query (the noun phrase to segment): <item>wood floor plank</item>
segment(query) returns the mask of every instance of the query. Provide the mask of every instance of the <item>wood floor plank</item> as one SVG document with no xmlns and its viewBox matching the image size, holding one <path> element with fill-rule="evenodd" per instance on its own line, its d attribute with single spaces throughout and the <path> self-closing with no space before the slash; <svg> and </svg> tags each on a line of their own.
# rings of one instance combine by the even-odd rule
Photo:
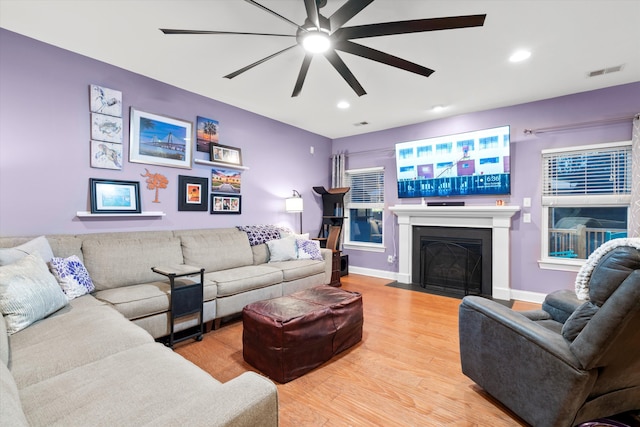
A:
<svg viewBox="0 0 640 427">
<path fill-rule="evenodd" d="M 459 359 L 458 314 L 459 299 L 388 287 L 389 280 L 351 274 L 342 278 L 343 289 L 357 291 L 363 294 L 364 320 L 363 341 L 309 373 L 286 384 L 278 384 L 280 426 L 352 426 L 369 425 L 392 426 L 527 426 L 524 422 L 462 374 Z M 177 345 L 175 351 L 202 368 L 220 381 L 225 382 L 248 370 L 257 371 L 242 359 L 242 322 L 238 319 L 225 324 L 220 329 L 206 333 L 202 342 L 188 341 Z M 517 302 L 513 308 L 519 310 L 538 309 L 541 305 Z"/>
</svg>

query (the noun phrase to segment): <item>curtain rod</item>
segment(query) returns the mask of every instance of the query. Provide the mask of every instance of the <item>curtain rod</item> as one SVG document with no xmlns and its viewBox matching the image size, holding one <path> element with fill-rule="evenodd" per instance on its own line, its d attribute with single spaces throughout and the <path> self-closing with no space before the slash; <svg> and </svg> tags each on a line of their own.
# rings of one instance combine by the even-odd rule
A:
<svg viewBox="0 0 640 427">
<path fill-rule="evenodd" d="M 576 123 L 558 126 L 544 128 L 534 129 L 524 129 L 524 135 L 532 135 L 545 133 L 558 131 L 578 129 L 596 126 L 612 124 L 628 121 L 640 117 L 640 114 L 635 114 L 637 115 L 625 116 L 608 119 L 599 120 L 587 122 Z"/>
<path fill-rule="evenodd" d="M 348 157 L 352 155 L 374 154 L 375 153 L 387 153 L 395 155 L 395 148 L 384 148 L 380 149 L 376 149 L 360 151 L 350 152 L 343 152 L 332 154 L 332 158 L 340 154 L 343 154 Z"/>
</svg>

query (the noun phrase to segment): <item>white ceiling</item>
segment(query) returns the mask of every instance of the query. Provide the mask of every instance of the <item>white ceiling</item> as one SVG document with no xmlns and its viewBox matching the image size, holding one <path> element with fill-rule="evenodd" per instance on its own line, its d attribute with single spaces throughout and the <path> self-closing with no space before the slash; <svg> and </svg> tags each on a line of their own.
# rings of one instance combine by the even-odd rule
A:
<svg viewBox="0 0 640 427">
<path fill-rule="evenodd" d="M 506 106 L 632 82 L 640 81 L 640 0 L 376 0 L 344 26 L 414 19 L 479 14 L 488 14 L 483 27 L 361 39 L 357 42 L 433 69 L 435 73 L 428 78 L 345 53 L 338 53 L 368 93 L 359 98 L 322 56 L 313 59 L 300 97 L 290 98 L 304 54 L 299 46 L 230 80 L 223 76 L 295 43 L 293 38 L 235 35 L 163 35 L 158 28 L 286 33 L 295 34 L 295 27 L 244 1 L 229 0 L 0 0 L 0 27 L 49 43 L 330 138 L 349 136 L 471 112 Z M 302 0 L 257 0 L 262 4 L 301 25 L 306 11 Z M 522 48 L 532 50 L 531 59 L 521 63 L 510 63 L 507 58 L 515 51 Z M 624 64 L 621 72 L 588 78 L 588 72 Z M 329 0 L 320 13 L 330 17 L 346 0 Z M 340 100 L 347 100 L 352 106 L 344 111 L 335 107 Z M 436 105 L 447 106 L 440 114 L 430 110 Z"/>
</svg>

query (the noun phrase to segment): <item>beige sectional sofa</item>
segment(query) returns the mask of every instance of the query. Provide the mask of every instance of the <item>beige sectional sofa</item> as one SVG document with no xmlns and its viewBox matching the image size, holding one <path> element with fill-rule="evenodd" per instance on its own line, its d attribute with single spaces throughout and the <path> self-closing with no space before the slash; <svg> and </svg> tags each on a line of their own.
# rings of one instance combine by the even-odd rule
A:
<svg viewBox="0 0 640 427">
<path fill-rule="evenodd" d="M 74 299 L 51 315 L 11 335 L 7 334 L 4 319 L 0 324 L 0 425 L 191 425 L 276 426 L 278 421 L 277 389 L 271 381 L 253 372 L 247 372 L 223 384 L 155 340 L 168 334 L 170 286 L 165 277 L 151 271 L 151 267 L 185 264 L 205 268 L 204 299 L 204 321 L 213 322 L 238 313 L 247 303 L 279 296 L 329 282 L 331 274 L 331 252 L 321 248 L 321 260 L 301 259 L 268 263 L 270 254 L 266 244 L 250 245 L 247 233 L 236 228 L 220 229 L 161 231 L 46 236 L 55 257 L 77 256 L 84 264 L 96 288 L 95 292 Z M 30 237 L 0 237 L 0 248 L 12 248 L 29 241 Z M 177 319 L 176 331 L 195 325 L 198 319 Z"/>
</svg>

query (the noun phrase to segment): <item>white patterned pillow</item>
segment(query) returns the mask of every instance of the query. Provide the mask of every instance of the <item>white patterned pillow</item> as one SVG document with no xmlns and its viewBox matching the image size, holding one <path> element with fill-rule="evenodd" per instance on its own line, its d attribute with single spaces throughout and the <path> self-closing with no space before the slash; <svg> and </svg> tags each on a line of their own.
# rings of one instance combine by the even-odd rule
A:
<svg viewBox="0 0 640 427">
<path fill-rule="evenodd" d="M 269 262 L 276 262 L 293 260 L 297 259 L 297 253 L 296 240 L 293 236 L 281 239 L 273 240 L 266 242 L 267 247 L 268 246 L 270 255 Z"/>
<path fill-rule="evenodd" d="M 278 227 L 270 225 L 255 225 L 253 226 L 237 226 L 238 229 L 247 233 L 249 240 L 250 245 L 254 246 L 265 243 L 272 240 L 280 239 L 280 232 Z"/>
<path fill-rule="evenodd" d="M 314 240 L 302 239 L 296 239 L 296 243 L 298 251 L 298 259 L 302 259 L 323 260 L 323 257 L 320 251 L 320 245 L 319 241 Z"/>
<path fill-rule="evenodd" d="M 0 310 L 6 322 L 7 333 L 11 335 L 27 327 L 33 323 L 44 318 L 68 304 L 68 299 L 47 267 L 43 259 L 37 254 L 30 254 L 9 265 L 0 267 Z"/>
<path fill-rule="evenodd" d="M 49 262 L 53 257 L 53 252 L 49 243 L 45 236 L 40 236 L 36 238 L 18 246 L 11 248 L 0 248 L 0 266 L 8 265 L 26 256 L 26 255 L 38 253 L 45 262 Z"/>
<path fill-rule="evenodd" d="M 95 287 L 86 268 L 75 254 L 67 258 L 54 257 L 49 264 L 49 268 L 55 277 L 63 291 L 70 300 L 86 294 L 95 290 Z"/>
</svg>

